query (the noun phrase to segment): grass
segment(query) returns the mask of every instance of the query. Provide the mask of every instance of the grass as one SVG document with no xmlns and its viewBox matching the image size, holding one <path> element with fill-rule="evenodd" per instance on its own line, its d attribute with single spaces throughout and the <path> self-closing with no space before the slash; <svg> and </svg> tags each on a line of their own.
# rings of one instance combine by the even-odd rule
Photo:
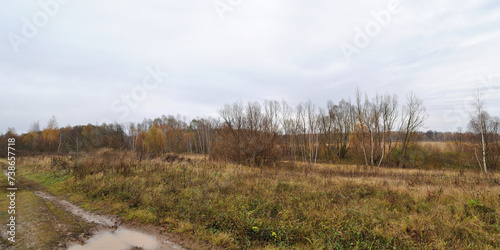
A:
<svg viewBox="0 0 500 250">
<path fill-rule="evenodd" d="M 423 142 L 418 142 L 418 145 L 429 148 L 430 147 L 436 149 L 440 152 L 452 151 L 453 150 L 453 146 L 452 142 L 447 142 L 431 141 L 427 141 L 429 142 L 421 141 Z M 467 144 L 469 143 L 465 143 L 463 144 Z"/>
<path fill-rule="evenodd" d="M 33 192 L 33 185 L 37 185 L 25 179 L 17 170 L 16 176 L 18 191 L 16 191 L 16 203 L 15 214 L 8 214 L 9 201 L 7 187 L 7 178 L 3 174 L 0 178 L 0 196 L 5 198 L 0 199 L 0 221 L 8 223 L 10 216 L 16 216 L 16 232 L 15 243 L 8 241 L 6 235 L 7 227 L 5 224 L 5 231 L 0 234 L 0 249 L 64 249 L 65 244 L 70 241 L 75 241 L 82 234 L 87 234 L 93 227 L 91 224 L 76 218 L 68 212 L 57 207 L 41 198 L 36 196 Z M 52 186 L 55 183 L 63 181 L 65 178 L 54 178 L 53 173 L 37 174 L 35 179 L 43 183 L 48 186 Z M 0 165 L 6 165 L 6 161 L 0 160 Z"/>
<path fill-rule="evenodd" d="M 16 242 L 12 243 L 3 238 L 0 244 L 0 248 L 13 249 L 62 249 L 61 243 L 67 240 L 72 240 L 79 237 L 79 235 L 87 232 L 91 225 L 81 220 L 75 220 L 73 216 L 67 212 L 56 207 L 51 203 L 44 200 L 36 196 L 30 191 L 23 190 L 16 192 L 16 222 Z M 10 216 L 7 212 L 8 203 L 8 199 L 0 199 L 0 206 L 3 210 L 0 213 L 0 220 L 4 222 L 8 221 Z M 2 187 L 0 195 L 5 198 L 7 194 Z"/>
<path fill-rule="evenodd" d="M 51 162 L 50 157 L 23 158 L 20 162 L 21 174 L 46 185 L 51 191 L 61 195 L 71 194 L 70 200 L 105 213 L 117 214 L 125 220 L 156 224 L 167 231 L 210 242 L 219 247 L 265 249 L 275 248 L 320 249 L 371 249 L 414 248 L 433 249 L 500 248 L 500 178 L 499 174 L 482 175 L 474 171 L 410 170 L 383 168 L 371 170 L 359 166 L 318 164 L 305 173 L 305 168 L 285 165 L 268 168 L 255 168 L 206 160 L 200 156 L 192 161 L 170 162 L 155 159 L 138 162 L 130 152 L 101 151 L 64 160 L 68 163 Z M 61 165 L 71 165 L 71 172 Z"/>
</svg>

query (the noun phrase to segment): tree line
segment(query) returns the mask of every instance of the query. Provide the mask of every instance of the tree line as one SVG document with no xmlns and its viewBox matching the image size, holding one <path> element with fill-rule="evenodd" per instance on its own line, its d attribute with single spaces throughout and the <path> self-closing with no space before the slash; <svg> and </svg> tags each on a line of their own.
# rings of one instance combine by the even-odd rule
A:
<svg viewBox="0 0 500 250">
<path fill-rule="evenodd" d="M 410 91 L 401 103 L 397 95 L 381 94 L 369 95 L 356 89 L 354 100 L 328 101 L 324 107 L 317 106 L 311 101 L 301 103 L 294 107 L 283 101 L 268 100 L 261 103 L 255 102 L 244 103 L 240 101 L 225 105 L 220 109 L 218 118 L 209 117 L 193 119 L 188 122 L 186 117 L 168 115 L 153 119 L 145 119 L 139 123 L 68 126 L 59 128 L 55 116 L 51 119 L 45 128 L 41 129 L 38 122 L 34 122 L 27 133 L 17 135 L 14 129 L 9 129 L 5 134 L 0 136 L 1 143 L 12 137 L 17 138 L 18 149 L 26 153 L 46 152 L 63 154 L 93 151 L 102 148 L 112 148 L 118 150 L 134 150 L 141 161 L 145 157 L 157 157 L 169 153 L 194 153 L 205 154 L 214 159 L 225 160 L 253 166 L 267 166 L 283 162 L 296 164 L 303 163 L 308 167 L 312 167 L 319 162 L 362 164 L 371 168 L 382 166 L 416 167 L 418 161 L 422 162 L 427 159 L 427 164 L 446 164 L 472 168 L 480 167 L 482 171 L 495 170 L 498 164 L 500 149 L 499 118 L 490 116 L 484 109 L 484 102 L 478 93 L 471 108 L 468 132 L 440 133 L 431 131 L 421 132 L 424 122 L 428 116 L 422 100 Z M 438 138 L 448 141 L 452 149 L 445 152 L 437 152 L 424 148 L 416 142 L 421 141 L 438 140 Z"/>
</svg>

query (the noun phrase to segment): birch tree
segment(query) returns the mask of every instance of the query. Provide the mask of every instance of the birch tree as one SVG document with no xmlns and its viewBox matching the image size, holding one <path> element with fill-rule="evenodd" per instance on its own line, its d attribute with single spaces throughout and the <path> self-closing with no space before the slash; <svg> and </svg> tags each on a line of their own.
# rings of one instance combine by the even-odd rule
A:
<svg viewBox="0 0 500 250">
<path fill-rule="evenodd" d="M 491 117 L 484 107 L 483 93 L 476 91 L 471 104 L 472 108 L 470 115 L 469 130 L 476 135 L 476 141 L 482 156 L 478 156 L 477 149 L 474 149 L 476 159 L 480 168 L 484 171 L 485 174 L 488 174 L 488 169 L 496 168 L 498 161 L 498 155 L 500 150 L 499 139 L 500 119 L 497 117 Z"/>
<path fill-rule="evenodd" d="M 382 136 L 381 155 L 378 163 L 378 167 L 380 167 L 384 159 L 385 156 L 391 152 L 393 148 L 392 137 L 392 132 L 394 128 L 395 123 L 398 116 L 397 114 L 398 108 L 398 100 L 396 95 L 391 96 L 389 95 L 383 95 L 381 104 L 380 108 L 382 119 L 382 132 L 381 130 Z"/>
<path fill-rule="evenodd" d="M 471 104 L 472 105 L 471 120 L 469 126 L 474 133 L 479 134 L 480 139 L 479 144 L 481 148 L 482 154 L 482 162 L 479 158 L 475 149 L 475 155 L 478 162 L 480 168 L 482 167 L 486 175 L 488 173 L 487 169 L 487 165 L 486 156 L 487 156 L 486 149 L 487 147 L 485 138 L 486 134 L 486 121 L 489 115 L 484 110 L 484 102 L 482 98 L 482 94 L 479 90 L 474 93 L 473 100 Z"/>
<path fill-rule="evenodd" d="M 285 144 L 284 146 L 285 150 L 285 154 L 289 155 L 295 165 L 297 165 L 298 143 L 297 145 L 298 135 L 298 128 L 296 120 L 296 114 L 294 111 L 293 107 L 289 106 L 286 101 L 282 101 L 281 118 L 281 126 L 283 130 L 284 136 L 284 140 Z"/>
<path fill-rule="evenodd" d="M 337 155 L 341 159 L 345 158 L 348 151 L 350 147 L 350 139 L 351 133 L 354 129 L 354 125 L 356 121 L 354 109 L 353 105 L 349 101 L 341 100 L 337 106 L 333 107 L 329 105 L 329 109 L 330 117 L 335 116 L 334 125 L 337 135 L 335 138 Z"/>
<path fill-rule="evenodd" d="M 362 150 L 365 163 L 366 166 L 370 165 L 369 164 L 367 155 L 366 140 L 366 135 L 368 126 L 366 125 L 367 121 L 366 117 L 368 116 L 368 102 L 365 97 L 364 103 L 361 96 L 361 93 L 359 89 L 356 89 L 355 97 L 356 99 L 355 107 L 357 124 L 357 128 L 356 134 L 358 138 L 358 142 L 360 143 Z"/>
<path fill-rule="evenodd" d="M 423 100 L 418 98 L 412 91 L 407 96 L 407 101 L 402 110 L 401 115 L 401 122 L 399 132 L 402 137 L 400 156 L 399 155 L 398 163 L 401 163 L 403 168 L 407 167 L 406 166 L 406 161 L 409 144 L 414 140 L 417 132 L 423 125 L 428 116 L 425 108 L 423 105 Z"/>
</svg>

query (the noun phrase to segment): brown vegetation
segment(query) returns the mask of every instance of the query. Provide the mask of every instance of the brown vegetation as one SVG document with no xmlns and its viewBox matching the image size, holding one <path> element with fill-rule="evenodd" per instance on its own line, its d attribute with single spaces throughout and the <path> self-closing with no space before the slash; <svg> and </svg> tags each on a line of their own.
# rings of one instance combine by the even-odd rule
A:
<svg viewBox="0 0 500 250">
<path fill-rule="evenodd" d="M 48 157 L 22 158 L 22 174 L 34 179 L 38 176 L 45 176 L 50 190 L 63 194 L 70 193 L 103 212 L 120 215 L 123 219 L 161 225 L 165 230 L 209 241 L 216 245 L 227 248 L 297 247 L 302 248 L 424 248 L 435 249 L 500 248 L 500 175 L 494 174 L 484 175 L 477 171 L 427 170 L 386 168 L 371 169 L 363 165 L 342 165 L 318 164 L 313 168 L 308 168 L 308 176 L 304 175 L 306 164 L 279 164 L 272 168 L 256 168 L 228 163 L 205 160 L 201 157 L 181 156 L 193 161 L 164 161 L 168 156 L 140 161 L 130 152 L 122 152 L 111 150 L 102 150 L 94 154 L 86 154 L 64 160 L 74 167 L 70 173 Z"/>
</svg>

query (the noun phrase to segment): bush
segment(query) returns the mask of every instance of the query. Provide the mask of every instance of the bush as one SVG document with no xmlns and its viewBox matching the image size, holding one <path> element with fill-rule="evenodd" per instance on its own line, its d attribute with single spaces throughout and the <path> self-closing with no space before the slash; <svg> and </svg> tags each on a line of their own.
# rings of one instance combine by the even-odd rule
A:
<svg viewBox="0 0 500 250">
<path fill-rule="evenodd" d="M 226 126 L 220 130 L 220 140 L 217 142 L 212 150 L 210 155 L 212 159 L 227 160 L 241 164 L 255 166 L 269 166 L 278 163 L 281 159 L 281 153 L 276 142 L 276 135 L 268 132 L 242 130 L 236 131 Z"/>
</svg>

